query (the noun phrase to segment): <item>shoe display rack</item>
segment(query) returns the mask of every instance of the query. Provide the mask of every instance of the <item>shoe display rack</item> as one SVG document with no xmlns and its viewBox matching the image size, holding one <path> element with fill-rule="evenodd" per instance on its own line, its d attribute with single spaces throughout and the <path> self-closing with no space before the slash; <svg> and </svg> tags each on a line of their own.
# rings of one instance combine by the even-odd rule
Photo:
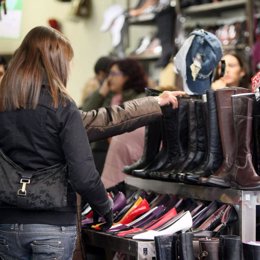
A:
<svg viewBox="0 0 260 260">
<path fill-rule="evenodd" d="M 239 234 L 243 242 L 244 241 L 256 241 L 256 213 L 257 207 L 260 207 L 260 191 L 237 190 L 230 188 L 226 189 L 214 187 L 210 187 L 199 185 L 192 185 L 181 183 L 168 182 L 164 182 L 157 180 L 142 179 L 130 176 L 126 176 L 126 184 L 148 191 L 152 191 L 161 193 L 165 193 L 174 194 L 183 197 L 211 201 L 216 200 L 220 202 L 234 205 L 238 213 L 239 217 Z"/>
<path fill-rule="evenodd" d="M 119 251 L 122 253 L 127 255 L 127 260 L 151 260 L 155 259 L 155 248 L 154 241 L 139 241 L 131 239 L 124 238 L 120 238 L 103 232 L 99 232 L 92 230 L 87 229 L 83 229 L 83 233 L 84 241 L 87 247 L 92 246 L 97 248 L 101 248 L 105 251 L 106 259 L 108 260 L 112 259 L 115 252 Z"/>
<path fill-rule="evenodd" d="M 218 0 L 211 3 L 207 3 L 198 5 L 194 5 L 183 8 L 181 8 L 181 0 L 177 0 L 177 8 L 179 12 L 185 19 L 184 26 L 185 30 L 188 30 L 189 27 L 193 28 L 197 26 L 201 27 L 227 25 L 234 24 L 245 21 L 246 23 L 245 31 L 243 32 L 246 42 L 234 45 L 231 43 L 223 44 L 225 50 L 232 50 L 234 49 L 244 51 L 249 51 L 253 45 L 254 41 L 254 0 Z M 239 34 L 242 32 L 236 32 Z"/>
<path fill-rule="evenodd" d="M 165 193 L 177 195 L 181 197 L 191 198 L 201 200 L 212 201 L 216 200 L 223 203 L 234 205 L 238 213 L 239 218 L 238 231 L 242 241 L 256 241 L 256 213 L 257 207 L 260 207 L 260 191 L 237 190 L 230 188 L 225 189 L 214 187 L 208 187 L 200 185 L 193 185 L 181 183 L 167 182 L 157 180 L 145 179 L 129 176 L 127 176 L 125 182 L 130 188 L 136 188 L 148 191 L 151 191 L 159 193 Z M 83 231 L 84 241 L 87 247 L 91 246 L 101 248 L 105 250 L 107 259 L 112 256 L 114 252 L 120 251 L 128 256 L 128 259 L 147 260 L 152 260 L 155 256 L 155 250 L 154 241 L 139 241 L 131 239 L 117 237 L 103 232 L 99 232 L 92 230 L 84 229 Z"/>
</svg>

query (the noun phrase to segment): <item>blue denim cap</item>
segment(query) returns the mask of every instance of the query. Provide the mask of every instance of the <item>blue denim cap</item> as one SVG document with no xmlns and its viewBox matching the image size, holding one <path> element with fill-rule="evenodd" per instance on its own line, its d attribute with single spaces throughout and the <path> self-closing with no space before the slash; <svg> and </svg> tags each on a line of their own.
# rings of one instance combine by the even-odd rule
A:
<svg viewBox="0 0 260 260">
<path fill-rule="evenodd" d="M 178 73 L 180 73 L 183 78 L 183 85 L 184 90 L 189 94 L 205 94 L 206 90 L 211 89 L 212 78 L 214 70 L 217 66 L 223 55 L 222 45 L 219 39 L 215 35 L 211 33 L 201 29 L 202 30 L 196 30 L 191 33 L 186 41 L 188 42 L 182 46 L 180 50 L 180 54 L 175 56 L 175 65 Z M 180 59 L 184 59 L 181 62 Z"/>
</svg>

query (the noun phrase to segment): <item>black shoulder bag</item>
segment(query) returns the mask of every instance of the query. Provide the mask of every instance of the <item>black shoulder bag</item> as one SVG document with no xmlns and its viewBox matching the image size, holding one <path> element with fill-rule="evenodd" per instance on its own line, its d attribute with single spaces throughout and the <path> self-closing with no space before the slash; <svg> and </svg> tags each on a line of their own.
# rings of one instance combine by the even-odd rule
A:
<svg viewBox="0 0 260 260">
<path fill-rule="evenodd" d="M 39 209 L 46 210 L 64 207 L 67 207 L 67 191 L 68 187 L 67 170 L 66 166 L 59 164 L 36 171 L 27 171 L 23 169 L 6 156 L 0 148 L 0 202 L 1 206 L 13 206 L 26 209 Z"/>
</svg>

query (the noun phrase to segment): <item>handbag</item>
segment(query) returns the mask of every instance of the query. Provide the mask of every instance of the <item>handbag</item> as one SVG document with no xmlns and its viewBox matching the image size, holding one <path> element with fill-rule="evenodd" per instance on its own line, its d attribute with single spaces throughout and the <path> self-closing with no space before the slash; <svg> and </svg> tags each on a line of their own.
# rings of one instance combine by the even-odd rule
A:
<svg viewBox="0 0 260 260">
<path fill-rule="evenodd" d="M 25 170 L 19 166 L 3 153 L 3 152 L 0 148 L 0 207 L 16 207 L 26 209 L 37 209 L 46 210 L 64 207 L 67 207 L 67 191 L 68 187 L 67 170 L 67 166 L 62 164 L 57 164 L 53 166 L 34 171 L 29 171 Z"/>
</svg>

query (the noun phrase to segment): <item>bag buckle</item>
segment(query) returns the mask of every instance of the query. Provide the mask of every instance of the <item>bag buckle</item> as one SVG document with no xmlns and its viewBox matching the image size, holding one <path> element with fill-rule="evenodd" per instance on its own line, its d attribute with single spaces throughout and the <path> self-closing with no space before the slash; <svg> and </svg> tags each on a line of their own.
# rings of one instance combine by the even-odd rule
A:
<svg viewBox="0 0 260 260">
<path fill-rule="evenodd" d="M 21 185 L 22 183 L 22 188 L 17 191 L 17 195 L 20 196 L 26 196 L 27 192 L 26 189 L 26 185 L 29 184 L 30 184 L 30 179 L 26 178 L 21 178 L 20 181 Z"/>
</svg>

